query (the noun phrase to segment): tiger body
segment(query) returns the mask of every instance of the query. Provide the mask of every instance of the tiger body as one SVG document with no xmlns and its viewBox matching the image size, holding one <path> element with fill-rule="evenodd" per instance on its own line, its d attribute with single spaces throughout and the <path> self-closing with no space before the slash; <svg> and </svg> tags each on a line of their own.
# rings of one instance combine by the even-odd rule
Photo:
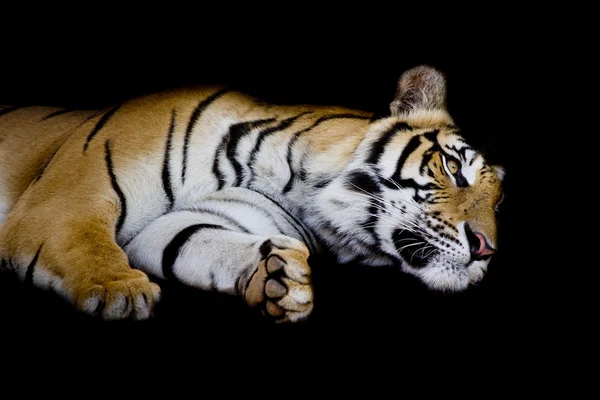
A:
<svg viewBox="0 0 600 400">
<path fill-rule="evenodd" d="M 158 277 L 178 279 L 189 285 L 242 296 L 252 307 L 262 305 L 266 313 L 286 322 L 305 319 L 312 311 L 312 292 L 307 255 L 324 250 L 333 253 L 340 262 L 358 261 L 371 265 L 399 265 L 435 289 L 460 290 L 481 279 L 490 259 L 485 257 L 496 245 L 494 208 L 501 194 L 501 170 L 488 166 L 482 156 L 464 142 L 444 107 L 402 103 L 385 118 L 372 121 L 372 113 L 336 107 L 312 106 L 282 106 L 266 104 L 244 94 L 218 87 L 182 89 L 140 97 L 102 111 L 75 111 L 40 107 L 6 108 L 0 110 L 0 251 L 3 267 L 15 271 L 23 281 L 58 292 L 83 311 L 109 318 L 148 317 L 161 292 L 140 269 Z M 425 236 L 429 247 L 416 244 L 422 254 L 410 253 L 411 261 L 400 245 L 416 243 Z M 461 164 L 458 176 L 448 170 L 449 159 Z M 423 69 L 412 75 L 422 80 L 437 71 Z"/>
</svg>

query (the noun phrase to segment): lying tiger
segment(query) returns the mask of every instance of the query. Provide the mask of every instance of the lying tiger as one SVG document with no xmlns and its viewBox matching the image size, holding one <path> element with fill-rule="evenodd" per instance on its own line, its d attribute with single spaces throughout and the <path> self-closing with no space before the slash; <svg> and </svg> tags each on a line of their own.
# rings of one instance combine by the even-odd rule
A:
<svg viewBox="0 0 600 400">
<path fill-rule="evenodd" d="M 194 287 L 236 295 L 278 322 L 301 321 L 310 315 L 314 304 L 308 255 L 326 250 L 341 263 L 356 262 L 372 266 L 397 265 L 435 290 L 460 291 L 481 280 L 497 245 L 495 210 L 502 197 L 503 168 L 488 165 L 481 154 L 464 142 L 445 107 L 446 80 L 438 70 L 421 65 L 402 74 L 387 117 L 374 118 L 372 113 L 336 107 L 312 106 L 281 106 L 264 103 L 239 92 L 217 87 L 187 88 L 136 98 L 100 112 L 39 107 L 7 107 L 0 109 L 0 256 L 2 268 L 14 271 L 24 283 L 53 291 L 69 300 L 79 310 L 108 319 L 148 319 L 160 297 L 160 288 L 146 275 L 175 280 Z"/>
</svg>

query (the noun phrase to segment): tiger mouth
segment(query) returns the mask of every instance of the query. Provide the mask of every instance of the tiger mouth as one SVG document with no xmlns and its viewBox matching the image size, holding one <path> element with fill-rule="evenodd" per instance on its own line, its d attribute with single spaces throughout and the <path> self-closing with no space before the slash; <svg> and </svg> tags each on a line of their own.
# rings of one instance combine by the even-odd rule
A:
<svg viewBox="0 0 600 400">
<path fill-rule="evenodd" d="M 427 240 L 420 235 L 405 229 L 398 229 L 393 232 L 392 238 L 397 251 L 413 268 L 423 268 L 437 251 L 432 251 Z"/>
</svg>

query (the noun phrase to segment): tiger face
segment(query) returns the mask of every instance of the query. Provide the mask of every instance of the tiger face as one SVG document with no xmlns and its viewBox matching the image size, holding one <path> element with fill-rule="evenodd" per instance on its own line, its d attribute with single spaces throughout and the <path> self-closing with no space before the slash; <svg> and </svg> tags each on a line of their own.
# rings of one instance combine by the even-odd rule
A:
<svg viewBox="0 0 600 400">
<path fill-rule="evenodd" d="M 446 291 L 460 291 L 481 280 L 497 247 L 496 211 L 503 195 L 501 184 L 504 174 L 502 167 L 488 165 L 481 154 L 468 144 L 459 132 L 445 109 L 445 84 L 443 76 L 436 70 L 424 66 L 406 72 L 400 80 L 397 97 L 391 105 L 391 116 L 372 124 L 345 170 L 326 190 L 320 200 L 326 205 L 322 216 L 328 219 L 328 225 L 338 227 L 339 247 L 358 249 L 362 257 L 382 263 L 381 259 L 387 257 L 399 264 L 404 271 L 419 278 L 431 289 Z"/>
<path fill-rule="evenodd" d="M 452 129 L 425 129 L 416 133 L 404 132 L 400 134 L 407 143 L 400 151 L 391 146 L 388 158 L 373 168 L 379 182 L 383 182 L 378 193 L 373 195 L 375 204 L 371 212 L 375 211 L 375 232 L 379 245 L 384 252 L 400 258 L 403 270 L 418 277 L 433 289 L 453 291 L 460 291 L 483 278 L 491 257 L 497 250 L 496 223 L 495 213 L 502 197 L 501 178 L 503 171 L 498 167 L 489 166 L 481 155 L 470 146 Z"/>
</svg>

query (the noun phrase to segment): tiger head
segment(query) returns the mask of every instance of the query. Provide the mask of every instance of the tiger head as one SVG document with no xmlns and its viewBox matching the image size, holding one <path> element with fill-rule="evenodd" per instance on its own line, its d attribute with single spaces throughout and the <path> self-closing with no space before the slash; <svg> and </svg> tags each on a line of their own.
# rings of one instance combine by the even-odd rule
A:
<svg viewBox="0 0 600 400">
<path fill-rule="evenodd" d="M 344 171 L 326 187 L 319 197 L 324 207 L 322 214 L 338 232 L 340 247 L 359 249 L 363 257 L 390 258 L 400 265 L 404 271 L 416 276 L 432 289 L 447 291 L 460 291 L 482 279 L 492 256 L 497 250 L 496 210 L 502 198 L 501 181 L 504 175 L 502 167 L 488 165 L 482 155 L 462 138 L 445 108 L 445 80 L 442 74 L 433 68 L 421 66 L 407 71 L 400 78 L 395 99 L 390 105 L 391 115 L 372 123 Z"/>
</svg>

